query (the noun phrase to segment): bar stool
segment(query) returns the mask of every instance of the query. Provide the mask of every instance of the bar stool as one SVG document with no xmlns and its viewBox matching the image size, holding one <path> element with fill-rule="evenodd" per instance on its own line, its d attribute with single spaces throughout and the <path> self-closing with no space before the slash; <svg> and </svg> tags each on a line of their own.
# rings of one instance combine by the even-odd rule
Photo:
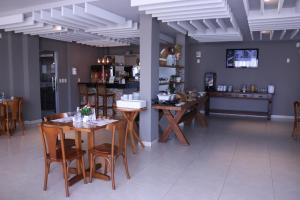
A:
<svg viewBox="0 0 300 200">
<path fill-rule="evenodd" d="M 99 109 L 102 109 L 103 111 L 103 116 L 107 116 L 107 111 L 108 109 L 112 109 L 112 112 L 114 116 L 115 114 L 114 106 L 116 101 L 115 98 L 115 93 L 111 92 L 108 92 L 106 88 L 105 84 L 97 84 L 97 114 L 99 113 Z M 102 99 L 102 105 L 99 105 L 99 97 L 103 98 Z M 108 104 L 108 100 L 111 99 L 112 99 L 112 103 L 109 107 Z"/>
<path fill-rule="evenodd" d="M 96 107 L 97 101 L 96 103 L 97 99 L 96 92 L 89 92 L 89 88 L 87 84 L 82 83 L 82 84 L 77 85 L 79 86 L 79 96 L 80 100 L 79 98 L 80 104 L 79 102 L 80 107 L 82 107 L 88 104 L 92 107 Z M 92 98 L 93 100 L 93 102 L 89 100 Z"/>
<path fill-rule="evenodd" d="M 299 128 L 299 121 L 300 121 L 299 117 L 300 101 L 295 101 L 293 105 L 294 105 L 294 124 L 293 128 L 292 137 L 296 140 L 298 138 L 298 134 L 297 132 Z"/>
</svg>

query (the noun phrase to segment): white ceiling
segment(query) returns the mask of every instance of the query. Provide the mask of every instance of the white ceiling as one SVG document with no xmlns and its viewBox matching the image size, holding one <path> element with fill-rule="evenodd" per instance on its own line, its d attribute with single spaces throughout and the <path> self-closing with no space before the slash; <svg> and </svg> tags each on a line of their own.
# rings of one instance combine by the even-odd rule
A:
<svg viewBox="0 0 300 200">
<path fill-rule="evenodd" d="M 259 40 L 295 40 L 300 38 L 300 0 L 180 0 L 21 0 L 0 0 L 0 29 L 39 36 L 54 39 L 66 41 L 74 41 L 78 43 L 97 46 L 119 46 L 139 43 L 139 14 L 142 13 L 150 14 L 161 21 L 160 26 L 163 33 L 160 36 L 161 41 L 166 43 L 173 42 L 174 35 L 179 32 L 184 34 L 186 33 L 191 37 L 200 42 L 211 42 Z"/>
<path fill-rule="evenodd" d="M 272 40 L 276 39 L 278 40 L 289 39 L 293 39 L 299 36 L 300 20 L 300 0 L 271 0 L 267 1 L 261 0 L 243 0 L 245 9 L 246 12 L 252 40 L 262 40 L 265 38 Z"/>
</svg>

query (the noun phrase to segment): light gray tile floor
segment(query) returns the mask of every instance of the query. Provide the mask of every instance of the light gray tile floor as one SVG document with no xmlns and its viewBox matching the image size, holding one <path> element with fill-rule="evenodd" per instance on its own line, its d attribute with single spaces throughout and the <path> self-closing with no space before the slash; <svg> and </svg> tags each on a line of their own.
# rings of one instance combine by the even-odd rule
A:
<svg viewBox="0 0 300 200">
<path fill-rule="evenodd" d="M 116 177 L 117 189 L 113 192 L 110 182 L 95 180 L 87 185 L 80 182 L 70 188 L 71 200 L 89 200 L 99 199 L 112 200 L 200 200 L 300 200 L 300 141 L 291 140 L 292 121 L 267 121 L 263 119 L 234 118 L 222 117 L 210 117 L 208 128 L 202 128 L 197 125 L 193 125 L 189 127 L 182 127 L 192 145 L 183 147 L 173 136 L 166 144 L 156 143 L 152 148 L 140 149 L 134 156 L 129 149 L 129 167 L 131 175 L 131 180 L 126 179 L 121 160 L 117 161 Z M 0 200 L 28 200 L 43 199 L 54 200 L 65 199 L 62 171 L 60 165 L 53 165 L 49 176 L 48 189 L 45 193 L 42 189 L 44 164 L 40 135 L 36 126 L 26 128 L 25 137 L 18 132 L 10 138 L 4 135 L 0 135 Z M 108 140 L 108 133 L 98 132 L 96 136 L 96 142 Z"/>
</svg>

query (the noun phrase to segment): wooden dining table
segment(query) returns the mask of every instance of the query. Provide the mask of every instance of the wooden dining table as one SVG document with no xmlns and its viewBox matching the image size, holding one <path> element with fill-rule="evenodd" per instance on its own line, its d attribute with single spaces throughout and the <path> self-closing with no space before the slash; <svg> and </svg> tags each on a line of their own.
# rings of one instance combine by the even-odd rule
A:
<svg viewBox="0 0 300 200">
<path fill-rule="evenodd" d="M 75 139 L 76 147 L 80 150 L 82 149 L 81 144 L 82 133 L 88 134 L 87 135 L 87 140 L 88 152 L 90 152 L 90 150 L 94 148 L 95 144 L 95 135 L 96 131 L 103 130 L 108 130 L 112 132 L 116 130 L 117 130 L 119 134 L 124 134 L 124 128 L 123 122 L 119 120 L 115 120 L 115 121 L 110 123 L 106 125 L 100 126 L 94 124 L 81 122 L 79 123 L 73 123 L 72 121 L 68 122 L 59 122 L 55 121 L 43 122 L 48 125 L 49 125 L 63 129 L 64 133 L 69 134 L 65 132 L 74 131 L 75 133 Z M 79 162 L 77 162 L 76 168 L 77 172 L 75 171 L 76 175 L 70 180 L 70 186 L 79 181 L 83 179 L 83 175 L 82 175 Z M 93 177 L 99 179 L 106 180 L 110 180 L 110 176 L 107 175 L 99 172 L 95 172 Z M 122 146 L 122 142 L 121 137 L 117 137 L 119 138 L 119 145 Z M 88 159 L 90 162 L 90 153 L 88 153 Z M 74 168 L 69 171 L 74 173 Z M 89 171 L 87 168 L 87 173 L 89 173 Z M 96 167 L 96 169 L 98 168 L 100 167 Z"/>
<path fill-rule="evenodd" d="M 194 119 L 196 119 L 203 127 L 207 127 L 207 120 L 204 114 L 202 114 L 200 110 L 204 107 L 208 100 L 207 96 L 202 96 L 204 97 L 198 97 L 193 100 L 184 102 L 185 103 L 179 106 L 174 105 L 158 104 L 153 104 L 151 107 L 160 111 L 160 115 L 159 118 L 160 120 L 163 116 L 167 119 L 168 123 L 167 127 L 164 129 L 162 134 L 160 137 L 159 141 L 165 143 L 168 139 L 171 134 L 174 133 L 181 144 L 188 145 L 190 144 L 185 135 L 179 126 L 180 123 L 183 122 L 189 123 Z"/>
</svg>

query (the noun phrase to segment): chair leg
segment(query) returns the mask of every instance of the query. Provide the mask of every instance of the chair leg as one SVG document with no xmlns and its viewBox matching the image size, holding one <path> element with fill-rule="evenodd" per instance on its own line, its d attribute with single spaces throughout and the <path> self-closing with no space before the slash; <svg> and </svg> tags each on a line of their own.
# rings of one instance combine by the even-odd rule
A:
<svg viewBox="0 0 300 200">
<path fill-rule="evenodd" d="M 9 120 L 6 120 L 6 127 L 7 133 L 9 137 L 11 136 L 10 129 L 10 125 Z"/>
<path fill-rule="evenodd" d="M 94 169 L 95 165 L 94 167 L 95 163 L 94 164 L 95 159 L 93 153 L 90 157 L 90 169 L 89 180 L 90 184 L 92 182 L 92 178 L 94 174 Z"/>
<path fill-rule="evenodd" d="M 127 178 L 130 179 L 130 176 L 128 167 L 128 163 L 126 153 L 126 151 L 123 156 L 121 157 L 123 157 L 123 161 L 124 165 Z"/>
<path fill-rule="evenodd" d="M 111 161 L 111 173 L 112 185 L 112 189 L 115 190 L 115 158 L 113 157 Z"/>
<path fill-rule="evenodd" d="M 24 135 L 24 131 L 25 129 L 24 121 L 20 120 L 19 122 L 19 126 L 20 124 L 22 131 L 23 136 Z"/>
<path fill-rule="evenodd" d="M 65 189 L 66 197 L 69 197 L 69 186 L 68 182 L 67 169 L 67 163 L 63 162 L 62 161 L 63 175 L 64 175 Z"/>
<path fill-rule="evenodd" d="M 80 163 L 81 167 L 83 176 L 84 184 L 88 183 L 87 182 L 86 179 L 86 175 L 85 168 L 84 159 L 82 155 L 80 161 L 81 165 Z"/>
<path fill-rule="evenodd" d="M 104 174 L 107 174 L 107 166 L 108 164 L 106 159 L 104 159 Z"/>
<path fill-rule="evenodd" d="M 48 161 L 45 161 L 45 170 L 44 179 L 44 183 L 43 190 L 46 191 L 47 189 L 48 176 L 49 172 L 50 164 Z"/>
</svg>

